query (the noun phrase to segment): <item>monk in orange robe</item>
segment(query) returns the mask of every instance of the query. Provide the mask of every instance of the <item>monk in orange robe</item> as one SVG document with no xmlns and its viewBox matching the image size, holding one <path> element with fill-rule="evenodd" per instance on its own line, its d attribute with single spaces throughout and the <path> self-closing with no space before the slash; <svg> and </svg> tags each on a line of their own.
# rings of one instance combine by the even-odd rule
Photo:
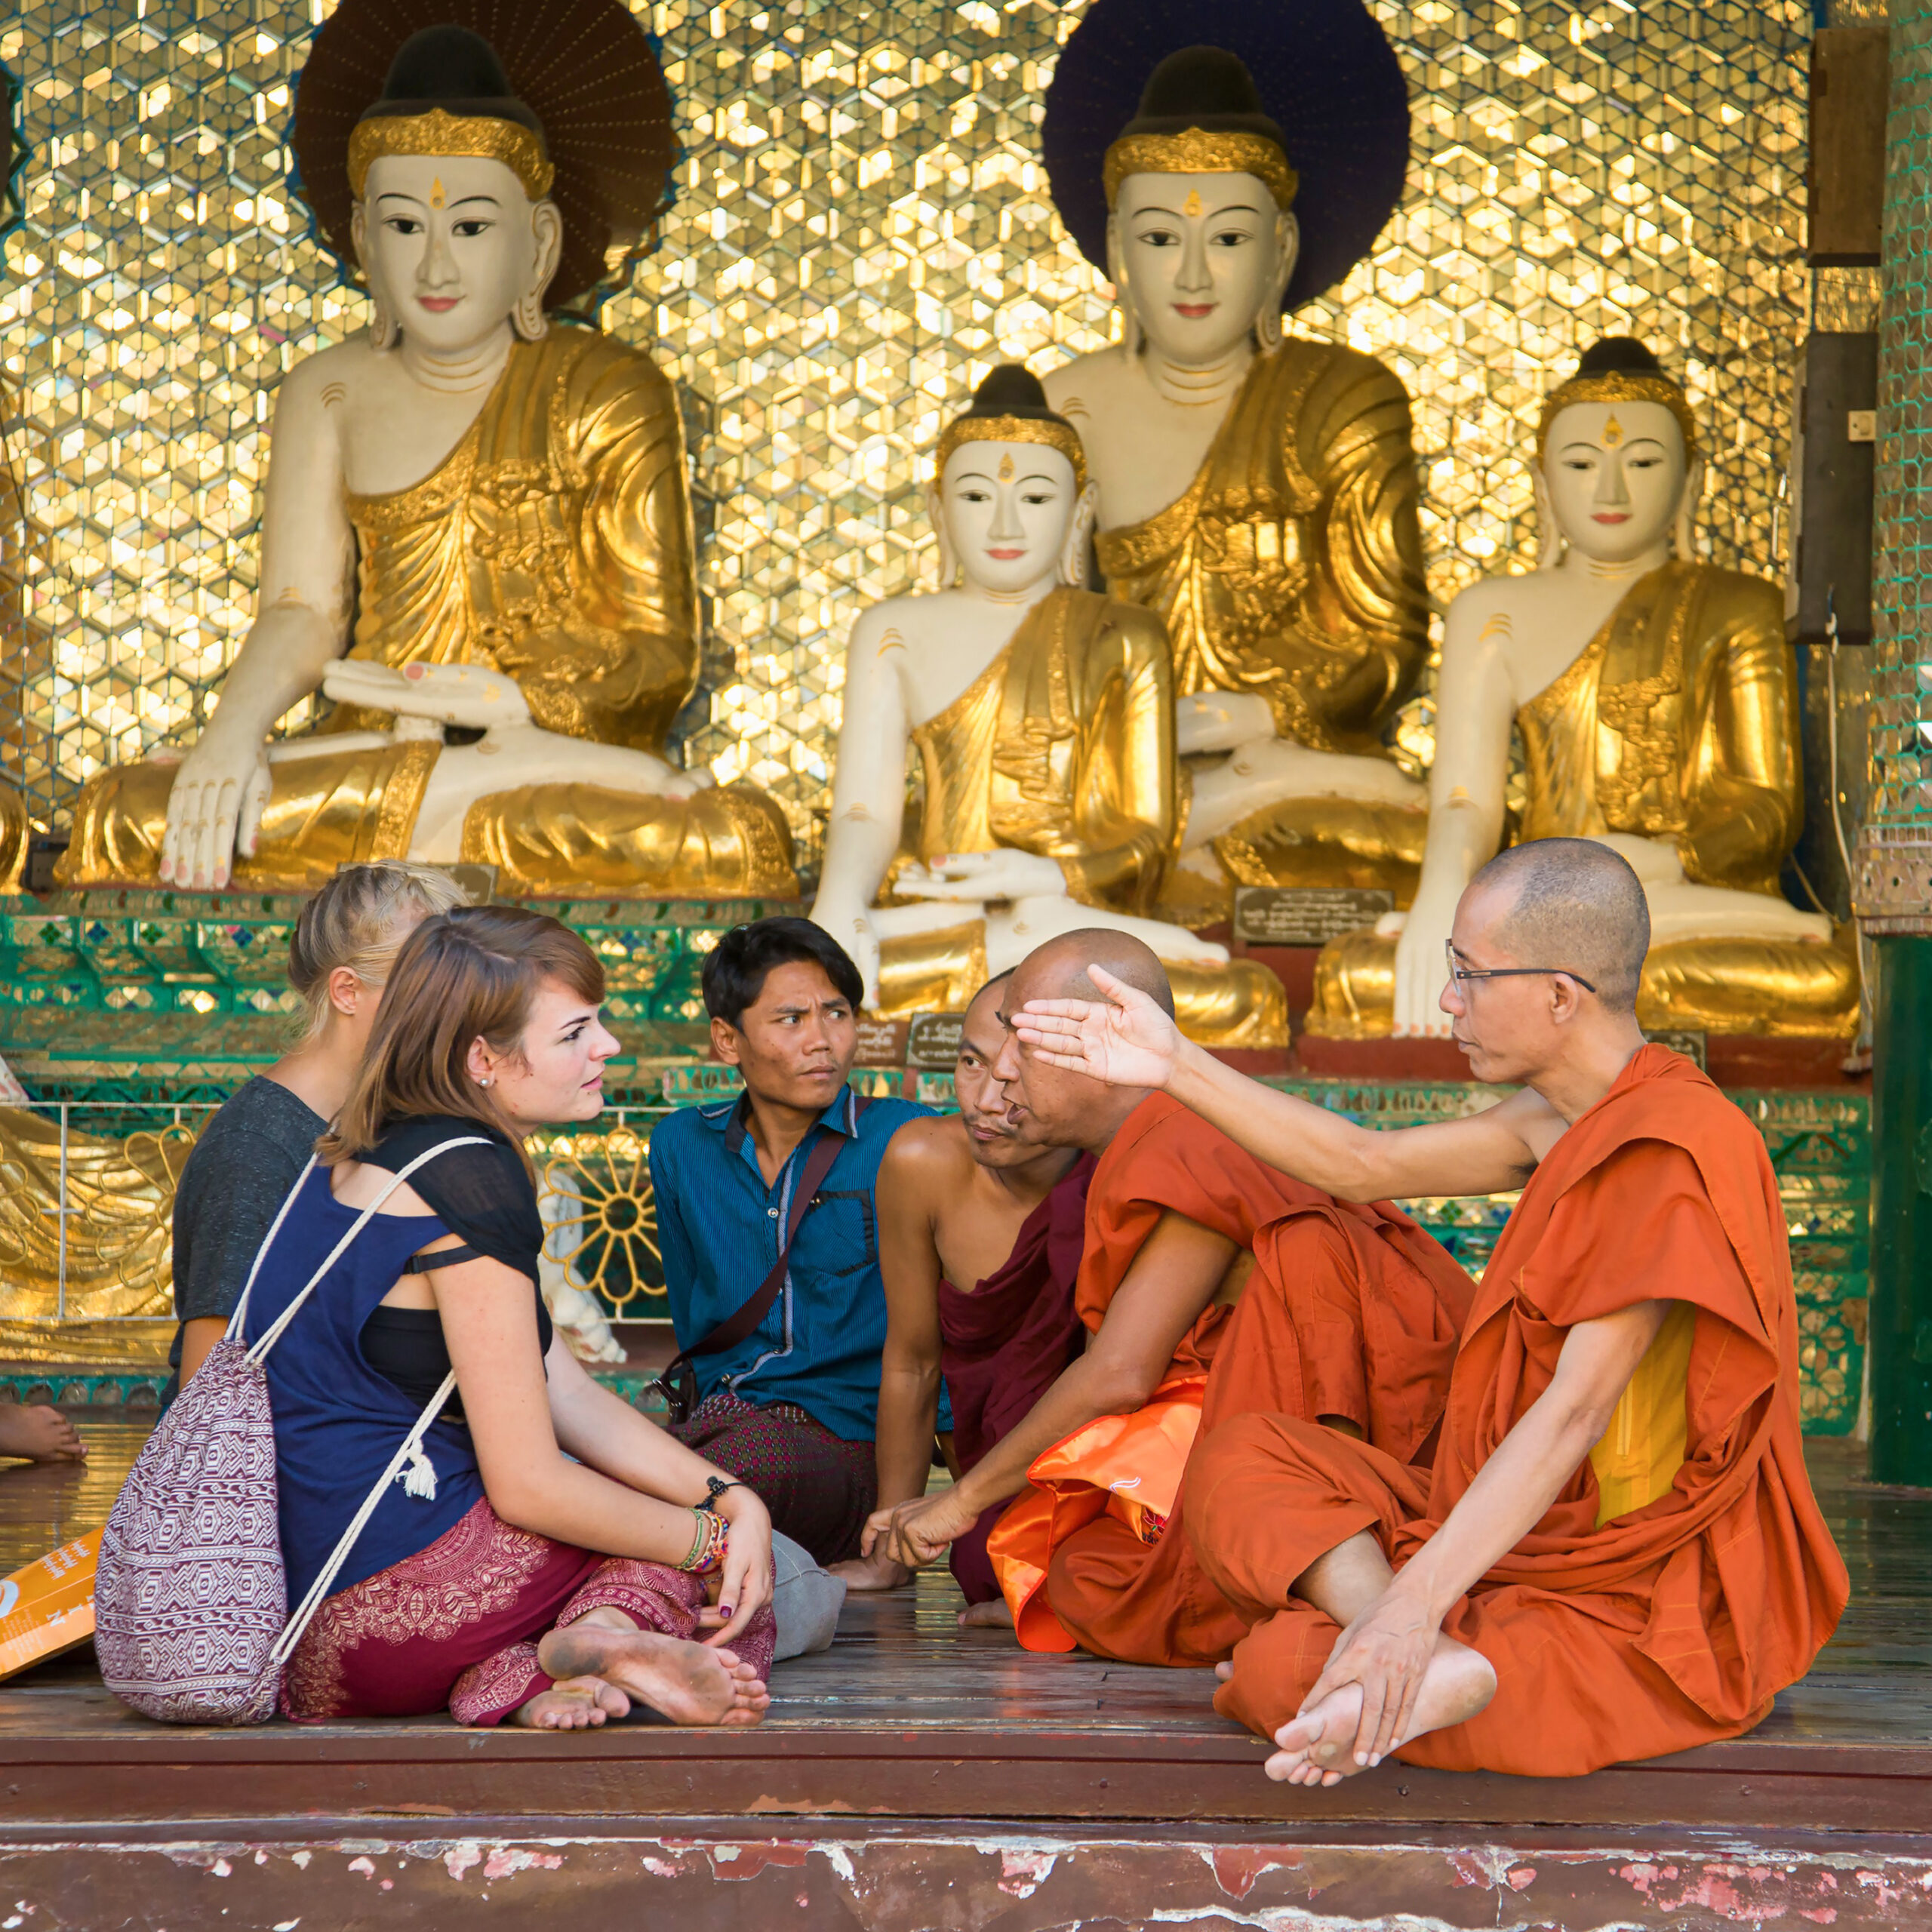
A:
<svg viewBox="0 0 1932 1932">
<path fill-rule="evenodd" d="M 989 1508 L 1017 1497 L 992 1531 L 987 1547 L 1023 1645 L 1033 1650 L 1087 1649 L 1127 1660 L 1204 1666 L 1226 1656 L 1246 1626 L 1235 1608 L 1201 1573 L 1182 1528 L 1188 1456 L 1198 1430 L 1252 1410 L 1291 1414 L 1364 1439 L 1403 1464 L 1432 1446 L 1471 1282 L 1445 1252 L 1407 1217 L 1386 1204 L 1349 1204 L 1272 1169 L 1165 1096 L 1129 1092 L 1038 1063 L 1009 1036 L 992 1071 L 1015 1097 L 1024 1134 L 1100 1155 L 1088 1188 L 1084 1250 L 1073 1302 L 1089 1344 L 992 1452 L 951 1489 L 874 1518 L 903 1561 L 928 1561 Z M 1171 1000 L 1160 962 L 1138 942 L 1118 933 L 1084 931 L 1050 943 L 1023 961 L 1004 990 L 1004 1023 L 1030 998 L 1094 988 L 1087 969 L 1098 961 Z"/>
<path fill-rule="evenodd" d="M 1457 909 L 1444 1006 L 1477 1076 L 1524 1089 L 1472 1118 L 1378 1134 L 1244 1080 L 1187 1048 L 1155 1002 L 1118 983 L 1103 1003 L 1049 1002 L 1017 1020 L 1035 1054 L 1129 1087 L 1162 1086 L 1275 1164 L 1346 1196 L 1524 1192 L 1487 1269 L 1456 1358 L 1440 1445 L 1429 1472 L 1288 1413 L 1230 1417 L 1202 1441 L 1190 1464 L 1189 1535 L 1201 1569 L 1247 1623 L 1216 1703 L 1276 1743 L 1272 1777 L 1324 1785 L 1394 1755 L 1437 1767 L 1565 1776 L 1742 1734 L 1758 1723 L 1827 1641 L 1847 1599 L 1847 1577 L 1814 1501 L 1801 1451 L 1795 1305 L 1778 1189 L 1761 1140 L 1745 1117 L 1688 1061 L 1643 1041 L 1633 1010 L 1649 930 L 1641 886 L 1622 858 L 1595 841 L 1547 840 L 1512 848 L 1478 872 Z"/>
</svg>

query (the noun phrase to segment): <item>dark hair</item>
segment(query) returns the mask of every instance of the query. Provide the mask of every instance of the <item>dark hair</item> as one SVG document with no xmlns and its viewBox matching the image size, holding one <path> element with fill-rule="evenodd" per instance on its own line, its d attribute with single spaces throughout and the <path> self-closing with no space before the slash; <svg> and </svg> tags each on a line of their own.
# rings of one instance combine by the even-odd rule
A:
<svg viewBox="0 0 1932 1932">
<path fill-rule="evenodd" d="M 521 1150 L 521 1134 L 468 1071 L 469 1045 L 479 1036 L 499 1055 L 515 1051 L 521 1040 L 536 994 L 545 980 L 555 980 L 585 1001 L 601 1004 L 605 991 L 603 967 L 583 940 L 555 918 L 518 907 L 461 907 L 423 921 L 406 941 L 392 969 L 360 1069 L 334 1127 L 318 1144 L 317 1155 L 325 1165 L 360 1158 L 378 1144 L 386 1129 L 398 1118 L 445 1116 L 478 1121 L 503 1133 Z"/>
<path fill-rule="evenodd" d="M 803 918 L 781 916 L 765 918 L 731 929 L 705 960 L 701 980 L 703 995 L 709 1016 L 737 1027 L 744 1011 L 760 998 L 768 974 L 776 967 L 793 963 L 816 964 L 857 1012 L 863 1001 L 863 980 L 852 959 L 824 929 Z"/>
</svg>

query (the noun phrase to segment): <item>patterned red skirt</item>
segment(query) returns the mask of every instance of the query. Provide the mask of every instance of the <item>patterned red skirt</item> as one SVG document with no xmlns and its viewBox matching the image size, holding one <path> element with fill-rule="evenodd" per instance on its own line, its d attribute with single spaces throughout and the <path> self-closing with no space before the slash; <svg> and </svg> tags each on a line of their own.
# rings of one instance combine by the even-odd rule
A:
<svg viewBox="0 0 1932 1932">
<path fill-rule="evenodd" d="M 553 1683 L 537 1666 L 537 1639 L 600 1607 L 621 1610 L 641 1628 L 685 1640 L 694 1637 L 706 1598 L 702 1579 L 659 1563 L 601 1555 L 509 1527 L 482 1500 L 428 1549 L 327 1599 L 308 1628 L 285 1669 L 281 1695 L 283 1715 L 300 1724 L 366 1717 L 425 1715 L 446 1709 L 462 1724 L 495 1725 Z M 776 1637 L 768 1604 L 730 1648 L 768 1677 Z"/>
</svg>

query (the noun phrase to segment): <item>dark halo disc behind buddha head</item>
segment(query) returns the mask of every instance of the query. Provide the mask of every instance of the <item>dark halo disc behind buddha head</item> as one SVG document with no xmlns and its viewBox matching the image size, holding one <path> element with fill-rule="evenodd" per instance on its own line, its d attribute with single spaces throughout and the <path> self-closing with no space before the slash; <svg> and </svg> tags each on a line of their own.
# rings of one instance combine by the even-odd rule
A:
<svg viewBox="0 0 1932 1932">
<path fill-rule="evenodd" d="M 564 238 L 559 265 L 545 300 L 549 310 L 583 312 L 627 283 L 631 264 L 654 245 L 678 155 L 669 92 L 652 38 L 620 0 L 344 0 L 316 32 L 297 83 L 292 134 L 297 191 L 312 210 L 318 238 L 359 282 L 350 233 L 353 204 L 346 167 L 350 134 L 366 112 L 425 112 L 431 107 L 515 120 L 540 132 L 556 175 L 550 194 L 562 217 Z"/>
<path fill-rule="evenodd" d="M 1101 172 L 1106 149 L 1124 132 L 1180 133 L 1189 126 L 1277 135 L 1300 179 L 1293 211 L 1300 226 L 1300 252 L 1283 303 L 1291 311 L 1330 288 L 1368 254 L 1403 195 L 1411 149 L 1407 85 L 1394 48 L 1360 0 L 1213 0 L 1183 7 L 1167 0 L 1094 0 L 1061 51 L 1046 97 L 1041 142 L 1054 205 L 1084 256 L 1106 274 L 1107 208 Z"/>
</svg>

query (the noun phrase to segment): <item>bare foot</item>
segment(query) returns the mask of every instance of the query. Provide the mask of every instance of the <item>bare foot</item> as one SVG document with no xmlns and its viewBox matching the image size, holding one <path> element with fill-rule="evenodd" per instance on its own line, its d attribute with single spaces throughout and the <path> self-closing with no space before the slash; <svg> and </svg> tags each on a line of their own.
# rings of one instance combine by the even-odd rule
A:
<svg viewBox="0 0 1932 1932">
<path fill-rule="evenodd" d="M 1225 1660 L 1216 1663 L 1214 1668 L 1215 1675 L 1219 1681 L 1226 1682 L 1230 1680 L 1234 1674 L 1234 1666 L 1232 1660 Z"/>
<path fill-rule="evenodd" d="M 741 1725 L 758 1723 L 770 1703 L 769 1693 L 754 1669 L 730 1651 L 596 1621 L 595 1611 L 580 1621 L 548 1633 L 538 1644 L 539 1667 L 559 1681 L 583 1676 L 598 1677 L 678 1724 Z"/>
<path fill-rule="evenodd" d="M 1274 1737 L 1280 1749 L 1268 1758 L 1265 1768 L 1270 1779 L 1310 1786 L 1330 1787 L 1367 1767 L 1355 1761 L 1354 1749 L 1363 1704 L 1360 1686 L 1349 1684 L 1337 1689 L 1315 1707 L 1278 1729 Z M 1395 1740 L 1398 1747 L 1429 1731 L 1462 1722 L 1482 1710 L 1495 1692 L 1495 1671 L 1481 1654 L 1446 1638 L 1438 1638 L 1409 1727 Z"/>
<path fill-rule="evenodd" d="M 525 1703 L 513 1715 L 512 1721 L 525 1727 L 539 1729 L 562 1730 L 602 1726 L 608 1718 L 621 1718 L 629 1712 L 631 1701 L 621 1690 L 595 1677 L 586 1676 L 560 1681 Z"/>
<path fill-rule="evenodd" d="M 30 1406 L 0 1402 L 0 1457 L 21 1457 L 33 1462 L 78 1461 L 85 1460 L 87 1448 L 75 1426 L 57 1409 L 43 1404 Z"/>
<path fill-rule="evenodd" d="M 877 1552 L 872 1556 L 848 1560 L 826 1566 L 828 1574 L 845 1581 L 849 1591 L 857 1593 L 884 1592 L 903 1587 L 913 1581 L 914 1571 Z"/>
<path fill-rule="evenodd" d="M 957 1620 L 959 1628 L 998 1628 L 1012 1629 L 1016 1626 L 1011 1610 L 1003 1597 L 988 1602 L 968 1605 L 958 1613 Z"/>
</svg>

